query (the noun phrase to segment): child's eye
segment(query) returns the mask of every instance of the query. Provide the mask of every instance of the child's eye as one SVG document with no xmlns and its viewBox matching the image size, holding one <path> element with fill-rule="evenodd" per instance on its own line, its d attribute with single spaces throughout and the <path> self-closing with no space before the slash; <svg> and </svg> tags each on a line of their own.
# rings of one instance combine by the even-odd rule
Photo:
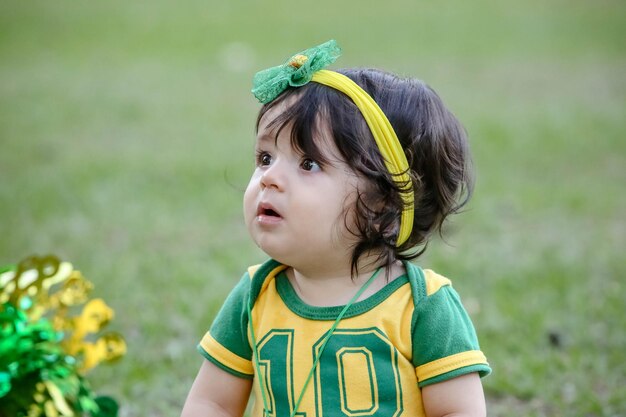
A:
<svg viewBox="0 0 626 417">
<path fill-rule="evenodd" d="M 309 158 L 306 158 L 302 161 L 301 166 L 305 171 L 319 171 L 321 168 L 319 164 L 315 161 Z"/>
<path fill-rule="evenodd" d="M 266 152 L 260 151 L 258 152 L 257 153 L 257 161 L 256 161 L 258 166 L 267 166 L 271 164 L 272 160 L 272 158 L 270 154 Z"/>
</svg>

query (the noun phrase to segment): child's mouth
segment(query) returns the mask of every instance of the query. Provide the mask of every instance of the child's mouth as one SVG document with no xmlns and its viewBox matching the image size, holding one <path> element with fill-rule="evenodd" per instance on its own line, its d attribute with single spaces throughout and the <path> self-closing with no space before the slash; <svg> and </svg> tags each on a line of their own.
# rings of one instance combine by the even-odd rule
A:
<svg viewBox="0 0 626 417">
<path fill-rule="evenodd" d="M 262 214 L 266 216 L 275 217 L 280 217 L 280 216 L 277 212 L 272 209 L 264 209 Z"/>
<path fill-rule="evenodd" d="M 275 210 L 273 206 L 264 203 L 259 206 L 257 213 L 257 218 L 262 222 L 274 222 L 282 219 L 282 216 Z"/>
</svg>

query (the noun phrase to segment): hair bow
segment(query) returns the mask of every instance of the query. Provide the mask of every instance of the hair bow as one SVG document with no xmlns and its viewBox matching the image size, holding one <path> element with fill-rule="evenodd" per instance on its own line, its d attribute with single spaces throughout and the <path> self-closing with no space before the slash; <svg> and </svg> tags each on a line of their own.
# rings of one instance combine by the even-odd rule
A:
<svg viewBox="0 0 626 417">
<path fill-rule="evenodd" d="M 322 69 L 335 61 L 341 55 L 341 50 L 335 40 L 329 40 L 323 44 L 310 48 L 295 55 L 282 65 L 266 69 L 256 73 L 253 79 L 253 84 L 252 93 L 261 103 L 265 104 L 272 101 L 286 89 L 290 86 L 295 87 L 299 87 L 304 85 L 311 81 L 314 73 Z"/>
</svg>

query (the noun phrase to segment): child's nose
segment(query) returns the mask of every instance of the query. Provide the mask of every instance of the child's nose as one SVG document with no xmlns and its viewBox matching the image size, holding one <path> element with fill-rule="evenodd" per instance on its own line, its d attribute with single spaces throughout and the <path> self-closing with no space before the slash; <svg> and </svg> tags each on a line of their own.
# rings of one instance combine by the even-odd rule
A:
<svg viewBox="0 0 626 417">
<path fill-rule="evenodd" d="M 274 188 L 278 190 L 283 190 L 285 185 L 285 177 L 284 168 L 278 161 L 274 161 L 270 166 L 266 167 L 261 178 L 261 188 Z"/>
</svg>

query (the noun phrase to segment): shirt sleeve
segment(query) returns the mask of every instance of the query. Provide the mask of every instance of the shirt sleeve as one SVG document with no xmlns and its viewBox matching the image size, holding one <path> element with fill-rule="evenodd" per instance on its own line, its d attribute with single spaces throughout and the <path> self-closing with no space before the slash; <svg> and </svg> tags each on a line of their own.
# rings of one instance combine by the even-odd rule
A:
<svg viewBox="0 0 626 417">
<path fill-rule="evenodd" d="M 239 377 L 251 379 L 253 375 L 252 352 L 247 333 L 248 321 L 247 306 L 251 284 L 250 275 L 246 273 L 228 296 L 210 328 L 197 347 L 199 351 L 205 358 L 224 370 Z"/>
<path fill-rule="evenodd" d="M 456 292 L 445 278 L 437 276 L 442 284 L 418 302 L 415 308 L 413 322 L 413 363 L 415 367 L 419 386 L 422 387 L 457 377 L 469 373 L 478 372 L 481 377 L 488 375 L 491 371 L 485 356 L 480 350 L 474 327 Z M 432 285 L 427 282 L 426 286 L 432 289 Z"/>
</svg>

